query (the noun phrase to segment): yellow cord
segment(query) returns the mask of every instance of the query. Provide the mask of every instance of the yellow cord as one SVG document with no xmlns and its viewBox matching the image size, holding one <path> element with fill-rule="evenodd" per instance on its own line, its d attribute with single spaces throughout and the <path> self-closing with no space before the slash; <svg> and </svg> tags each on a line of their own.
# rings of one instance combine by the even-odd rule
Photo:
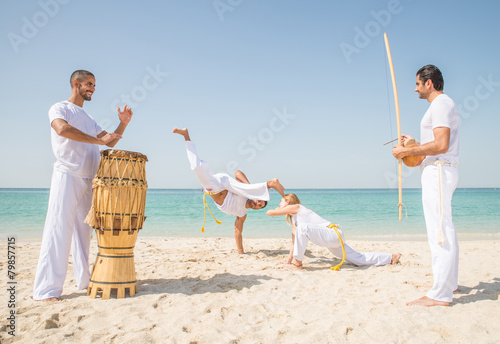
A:
<svg viewBox="0 0 500 344">
<path fill-rule="evenodd" d="M 338 230 L 339 226 L 332 223 L 332 224 L 329 225 L 328 228 L 333 228 L 335 231 L 338 237 L 341 244 L 342 250 L 343 255 L 342 260 L 339 264 L 333 267 L 331 267 L 331 270 L 338 271 L 339 271 L 342 264 L 344 263 L 345 259 L 345 249 L 343 241 L 341 236 Z"/>
<path fill-rule="evenodd" d="M 204 228 L 205 223 L 206 219 L 206 209 L 208 208 L 212 216 L 217 224 L 221 224 L 221 222 L 216 219 L 209 207 L 205 199 L 206 195 L 211 195 L 211 193 L 209 192 L 207 192 L 203 194 L 204 210 L 204 219 L 203 224 L 201 230 L 202 234 L 205 231 Z"/>
</svg>

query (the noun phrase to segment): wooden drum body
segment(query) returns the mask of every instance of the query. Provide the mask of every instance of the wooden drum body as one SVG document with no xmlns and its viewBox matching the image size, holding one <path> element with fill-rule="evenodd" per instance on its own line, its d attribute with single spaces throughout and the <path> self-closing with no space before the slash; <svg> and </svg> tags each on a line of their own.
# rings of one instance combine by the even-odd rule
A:
<svg viewBox="0 0 500 344">
<path fill-rule="evenodd" d="M 91 276 L 87 294 L 92 298 L 96 297 L 98 291 L 102 289 L 102 299 L 109 299 L 111 289 L 117 289 L 117 298 L 125 298 L 125 289 L 128 288 L 130 296 L 134 296 L 137 290 L 134 256 L 133 252 L 139 230 L 141 229 L 146 218 L 144 214 L 147 188 L 145 169 L 147 157 L 139 153 L 119 150 L 103 150 L 101 154 L 101 158 L 97 174 L 93 181 L 93 192 L 92 207 L 86 220 L 96 231 L 99 250 Z"/>
</svg>

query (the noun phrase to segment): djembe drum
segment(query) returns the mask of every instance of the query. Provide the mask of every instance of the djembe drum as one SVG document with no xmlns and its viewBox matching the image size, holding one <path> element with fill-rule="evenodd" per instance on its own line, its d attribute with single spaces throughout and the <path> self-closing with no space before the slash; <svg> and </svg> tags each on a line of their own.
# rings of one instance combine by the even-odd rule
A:
<svg viewBox="0 0 500 344">
<path fill-rule="evenodd" d="M 137 291 L 137 286 L 134 257 L 133 251 L 139 230 L 143 228 L 147 185 L 145 167 L 148 158 L 141 153 L 110 149 L 101 151 L 101 159 L 96 176 L 93 181 L 93 196 L 91 209 L 85 221 L 95 229 L 98 243 L 98 252 L 96 260 L 91 276 L 87 294 L 92 298 L 96 297 L 98 291 L 102 289 L 102 299 L 109 299 L 112 288 L 117 290 L 117 298 L 124 298 L 127 287 L 132 298 Z"/>
</svg>

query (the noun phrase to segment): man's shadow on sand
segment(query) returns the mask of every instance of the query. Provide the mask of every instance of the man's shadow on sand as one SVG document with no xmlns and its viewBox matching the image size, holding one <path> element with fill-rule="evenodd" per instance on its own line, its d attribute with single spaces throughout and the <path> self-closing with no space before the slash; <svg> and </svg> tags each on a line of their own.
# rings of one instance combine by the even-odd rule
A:
<svg viewBox="0 0 500 344">
<path fill-rule="evenodd" d="M 205 279 L 199 277 L 185 277 L 169 279 L 164 278 L 139 280 L 137 281 L 138 291 L 137 295 L 166 294 L 178 294 L 191 295 L 209 293 L 225 293 L 234 290 L 239 291 L 243 289 L 248 289 L 253 286 L 260 285 L 265 280 L 281 280 L 279 279 L 262 275 L 236 275 L 229 273 L 221 273 Z"/>
<path fill-rule="evenodd" d="M 209 293 L 226 293 L 232 290 L 240 291 L 246 288 L 248 289 L 256 285 L 260 285 L 265 280 L 280 280 L 282 279 L 261 275 L 236 275 L 228 273 L 216 274 L 210 278 L 204 279 L 197 277 L 186 277 L 167 279 L 168 278 L 149 279 L 137 280 L 137 292 L 134 297 L 141 296 L 159 294 L 178 294 L 191 295 Z M 59 299 L 64 300 L 69 300 L 86 295 L 86 291 L 82 290 L 68 295 L 64 295 Z M 110 299 L 117 299 L 117 288 L 111 288 Z M 129 288 L 125 288 L 125 298 L 130 298 Z M 101 289 L 97 293 L 97 298 L 100 299 L 102 294 Z"/>
<path fill-rule="evenodd" d="M 479 282 L 476 286 L 472 287 L 463 286 L 459 286 L 458 294 L 465 294 L 458 297 L 454 297 L 452 305 L 461 304 L 465 304 L 469 303 L 489 300 L 494 301 L 498 300 L 500 292 L 500 278 L 494 278 L 492 282 Z"/>
<path fill-rule="evenodd" d="M 304 256 L 311 259 L 303 269 L 306 271 L 327 270 L 330 268 L 335 266 L 341 262 L 341 258 L 336 257 L 332 255 L 331 257 L 327 257 L 322 255 L 316 255 L 312 253 L 307 249 Z M 285 259 L 289 253 L 289 250 L 259 250 L 261 251 L 246 253 L 249 255 L 256 255 L 260 253 L 264 254 L 268 257 L 280 257 L 283 259 Z M 344 262 L 340 269 L 347 270 L 365 270 L 369 268 L 369 266 L 356 266 L 347 262 Z"/>
</svg>

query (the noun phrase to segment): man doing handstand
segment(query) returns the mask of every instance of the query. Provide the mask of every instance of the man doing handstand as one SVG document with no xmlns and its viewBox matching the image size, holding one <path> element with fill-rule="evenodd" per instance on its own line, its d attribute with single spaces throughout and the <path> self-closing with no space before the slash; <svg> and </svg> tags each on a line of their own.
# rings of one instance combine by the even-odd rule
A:
<svg viewBox="0 0 500 344">
<path fill-rule="evenodd" d="M 212 198 L 219 210 L 227 214 L 236 216 L 235 225 L 235 238 L 238 251 L 240 254 L 244 254 L 242 237 L 243 225 L 246 219 L 248 209 L 261 209 L 265 207 L 270 199 L 269 189 L 272 188 L 276 190 L 284 197 L 284 188 L 276 178 L 267 182 L 251 184 L 243 172 L 237 170 L 234 178 L 225 173 L 219 173 L 214 175 L 210 170 L 207 163 L 199 158 L 197 153 L 195 144 L 191 140 L 187 128 L 182 129 L 174 128 L 173 133 L 180 134 L 185 138 L 187 154 L 191 169 L 194 171 L 199 181 Z"/>
</svg>

